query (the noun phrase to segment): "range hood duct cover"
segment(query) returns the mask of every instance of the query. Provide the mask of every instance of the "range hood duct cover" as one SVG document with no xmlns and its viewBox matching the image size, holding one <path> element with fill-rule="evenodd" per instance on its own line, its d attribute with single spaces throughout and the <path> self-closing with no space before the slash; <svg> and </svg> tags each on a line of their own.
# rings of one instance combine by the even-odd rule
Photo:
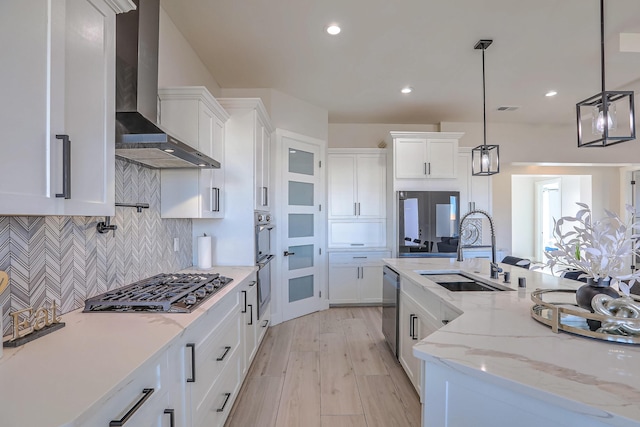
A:
<svg viewBox="0 0 640 427">
<path fill-rule="evenodd" d="M 168 133 L 156 123 L 157 114 L 159 15 L 160 8 L 159 0 L 134 0 L 137 9 L 116 16 L 116 156 L 120 157 L 155 168 L 220 168 L 220 163 L 195 149 Z"/>
</svg>

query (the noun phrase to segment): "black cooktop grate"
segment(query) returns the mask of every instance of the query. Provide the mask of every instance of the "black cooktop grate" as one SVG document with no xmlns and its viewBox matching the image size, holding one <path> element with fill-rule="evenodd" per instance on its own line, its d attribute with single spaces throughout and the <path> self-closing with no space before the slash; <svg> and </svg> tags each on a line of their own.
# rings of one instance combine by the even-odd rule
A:
<svg viewBox="0 0 640 427">
<path fill-rule="evenodd" d="M 84 312 L 114 311 L 121 312 L 178 312 L 185 313 L 191 311 L 231 281 L 232 279 L 222 276 L 215 274 L 160 274 L 105 293 L 86 300 Z"/>
</svg>

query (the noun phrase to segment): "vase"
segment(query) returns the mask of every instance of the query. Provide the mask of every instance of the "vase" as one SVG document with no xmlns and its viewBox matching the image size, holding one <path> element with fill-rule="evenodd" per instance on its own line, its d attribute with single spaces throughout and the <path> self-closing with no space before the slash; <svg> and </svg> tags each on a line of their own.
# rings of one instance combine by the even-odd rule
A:
<svg viewBox="0 0 640 427">
<path fill-rule="evenodd" d="M 610 278 L 605 279 L 601 278 L 597 280 L 591 278 L 587 278 L 587 283 L 579 288 L 576 292 L 576 299 L 578 306 L 594 313 L 594 311 L 591 305 L 591 301 L 597 294 L 605 294 L 614 298 L 619 298 L 620 294 L 615 289 L 610 287 Z M 587 319 L 587 323 L 591 331 L 597 330 L 601 326 L 601 322 L 596 320 Z"/>
<path fill-rule="evenodd" d="M 601 278 L 597 280 L 591 278 L 587 278 L 587 283 L 579 288 L 576 292 L 576 299 L 577 303 L 580 307 L 593 312 L 591 305 L 591 301 L 596 294 L 605 294 L 617 299 L 620 295 L 615 289 L 609 286 L 610 282 L 609 278 L 605 279 Z"/>
</svg>

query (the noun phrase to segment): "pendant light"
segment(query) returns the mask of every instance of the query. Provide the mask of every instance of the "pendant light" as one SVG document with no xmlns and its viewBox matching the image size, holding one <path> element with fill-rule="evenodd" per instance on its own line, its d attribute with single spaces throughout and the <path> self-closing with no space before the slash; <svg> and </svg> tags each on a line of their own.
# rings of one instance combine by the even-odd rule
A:
<svg viewBox="0 0 640 427">
<path fill-rule="evenodd" d="M 474 49 L 482 49 L 482 68 L 483 90 L 483 122 L 484 140 L 483 144 L 472 149 L 472 176 L 487 176 L 499 173 L 499 145 L 487 145 L 486 128 L 486 100 L 485 67 L 485 50 L 492 44 L 493 40 L 480 40 L 475 44 Z"/>
<path fill-rule="evenodd" d="M 600 0 L 600 28 L 601 50 L 601 92 L 583 101 L 576 104 L 577 118 L 577 127 L 578 147 L 604 147 L 635 139 L 634 91 L 605 91 L 605 57 L 604 34 L 604 0 Z"/>
</svg>

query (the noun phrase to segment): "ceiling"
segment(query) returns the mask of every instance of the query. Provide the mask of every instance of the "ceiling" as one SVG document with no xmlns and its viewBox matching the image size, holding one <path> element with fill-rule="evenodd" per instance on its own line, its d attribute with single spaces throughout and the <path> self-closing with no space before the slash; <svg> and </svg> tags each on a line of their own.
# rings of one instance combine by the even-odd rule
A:
<svg viewBox="0 0 640 427">
<path fill-rule="evenodd" d="M 494 39 L 493 44 L 485 51 L 487 122 L 550 124 L 572 123 L 575 119 L 575 104 L 600 91 L 600 17 L 598 0 L 395 0 L 162 0 L 161 5 L 195 50 L 222 88 L 273 88 L 328 110 L 330 123 L 398 123 L 482 122 L 482 52 L 472 47 L 482 38 Z M 608 0 L 605 4 L 606 90 L 640 90 L 640 53 L 619 52 L 619 33 L 640 33 L 640 0 Z M 336 36 L 329 36 L 323 29 L 332 22 L 340 23 L 343 32 Z M 410 95 L 401 94 L 399 90 L 407 84 L 415 89 Z M 498 112 L 498 106 L 517 106 L 516 111 Z M 559 93 L 554 97 L 544 97 L 552 89 Z"/>
</svg>

